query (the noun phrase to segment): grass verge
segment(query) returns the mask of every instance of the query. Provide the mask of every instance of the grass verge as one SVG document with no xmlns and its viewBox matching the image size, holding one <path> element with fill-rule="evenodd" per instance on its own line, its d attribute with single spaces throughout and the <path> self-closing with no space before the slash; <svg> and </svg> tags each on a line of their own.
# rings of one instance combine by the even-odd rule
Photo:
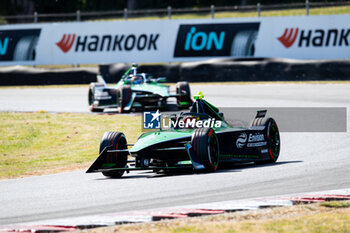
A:
<svg viewBox="0 0 350 233">
<path fill-rule="evenodd" d="M 321 204 L 321 206 L 332 208 L 349 208 L 350 206 L 350 202 L 345 202 L 333 201 L 329 201 L 331 202 L 326 202 Z"/>
<path fill-rule="evenodd" d="M 118 115 L 104 115 L 84 114 L 68 113 L 54 114 L 45 112 L 27 113 L 8 113 L 4 112 L 0 114 L 0 179 L 14 178 L 31 175 L 37 175 L 53 173 L 63 171 L 88 168 L 97 156 L 101 137 L 105 131 L 120 131 L 124 133 L 129 142 L 135 142 L 141 131 L 141 123 L 140 116 Z"/>
<path fill-rule="evenodd" d="M 197 232 L 234 233 L 257 232 L 261 233 L 270 232 L 299 232 L 303 233 L 324 232 L 350 232 L 350 210 L 349 206 L 345 208 L 334 208 L 326 207 L 322 204 L 313 204 L 309 205 L 301 205 L 289 207 L 281 207 L 238 212 L 212 216 L 188 218 L 187 219 L 171 220 L 141 224 L 132 224 L 85 230 L 80 232 L 98 233 L 115 232 L 121 233 L 122 232 L 155 232 L 159 233 L 166 232 L 174 233 Z M 334 202 L 342 206 L 347 206 L 350 202 Z"/>
</svg>

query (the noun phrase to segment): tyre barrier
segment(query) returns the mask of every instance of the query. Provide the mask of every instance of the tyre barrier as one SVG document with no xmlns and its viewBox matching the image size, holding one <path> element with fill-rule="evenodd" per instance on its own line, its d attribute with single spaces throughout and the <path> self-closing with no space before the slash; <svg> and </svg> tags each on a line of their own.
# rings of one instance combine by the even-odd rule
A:
<svg viewBox="0 0 350 233">
<path fill-rule="evenodd" d="M 167 77 L 168 82 L 186 81 L 193 82 L 214 82 L 237 81 L 306 81 L 339 80 L 350 80 L 350 60 L 299 60 L 267 58 L 247 58 L 243 59 L 215 59 L 198 62 L 190 62 L 177 64 L 157 65 L 139 65 L 140 72 L 150 73 L 157 77 Z M 112 83 L 117 82 L 124 73 L 130 66 L 126 64 L 118 64 L 114 65 L 100 65 L 100 72 L 106 79 L 106 81 Z M 249 32 L 253 42 L 248 46 L 235 49 L 236 53 L 251 53 L 254 49 L 254 32 Z M 240 47 L 237 44 L 235 46 Z"/>
<path fill-rule="evenodd" d="M 12 67 L 8 67 L 0 68 L 0 86 L 25 85 L 48 85 L 75 84 L 88 84 L 96 81 L 96 75 L 98 72 L 98 68 L 86 68 L 52 69 L 46 69 L 30 67 L 22 66 L 14 66 Z"/>
<path fill-rule="evenodd" d="M 350 60 L 299 60 L 266 58 L 247 58 L 243 59 L 214 59 L 198 62 L 177 63 L 160 65 L 158 64 L 140 64 L 138 70 L 145 73 L 150 73 L 157 77 L 167 77 L 168 82 L 188 81 L 189 82 L 214 82 L 237 81 L 305 81 L 350 80 Z M 41 85 L 64 84 L 88 84 L 91 82 L 96 82 L 96 74 L 100 72 L 108 83 L 116 83 L 130 66 L 130 64 L 119 63 L 110 65 L 100 65 L 98 69 L 90 68 L 50 69 L 41 69 L 30 67 L 21 66 L 7 67 L 0 68 L 0 86 L 9 85 Z M 252 42 L 247 46 L 239 47 L 238 41 L 234 46 L 238 47 L 233 50 L 237 53 L 251 53 L 254 49 L 254 31 L 247 31 L 245 36 L 249 36 Z M 29 54 L 20 54 L 17 56 L 33 56 Z"/>
</svg>

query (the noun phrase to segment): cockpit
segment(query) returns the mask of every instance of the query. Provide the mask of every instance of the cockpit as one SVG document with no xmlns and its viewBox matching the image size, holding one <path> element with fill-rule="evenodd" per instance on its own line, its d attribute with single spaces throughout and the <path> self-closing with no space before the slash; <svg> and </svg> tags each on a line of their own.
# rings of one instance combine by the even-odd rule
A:
<svg viewBox="0 0 350 233">
<path fill-rule="evenodd" d="M 190 110 L 191 113 L 194 113 L 201 114 L 199 113 L 206 114 L 210 117 L 219 120 L 223 120 L 224 118 L 223 113 L 219 112 L 219 109 L 215 107 L 209 103 L 204 100 L 200 99 L 196 99 L 196 100 L 193 104 Z"/>
<path fill-rule="evenodd" d="M 126 82 L 130 84 L 139 85 L 137 84 L 142 84 L 146 82 L 146 80 L 144 76 L 145 75 L 139 74 L 130 74 L 132 75 L 128 75 L 124 80 Z"/>
<path fill-rule="evenodd" d="M 164 119 L 163 123 L 163 127 L 167 128 L 182 129 L 191 129 L 205 127 L 218 128 L 225 127 L 229 127 L 228 123 L 224 119 L 223 114 L 219 110 L 219 109 L 203 99 L 204 95 L 200 92 L 194 96 L 195 100 L 196 100 L 193 104 L 190 112 L 182 112 L 179 114 L 174 114 L 170 115 Z"/>
</svg>

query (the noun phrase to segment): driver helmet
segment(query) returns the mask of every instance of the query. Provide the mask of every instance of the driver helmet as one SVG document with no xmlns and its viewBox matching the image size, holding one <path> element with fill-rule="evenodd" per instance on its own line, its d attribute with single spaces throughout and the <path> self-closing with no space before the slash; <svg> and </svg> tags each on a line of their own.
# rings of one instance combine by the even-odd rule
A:
<svg viewBox="0 0 350 233">
<path fill-rule="evenodd" d="M 142 77 L 135 75 L 132 77 L 132 81 L 134 84 L 138 84 L 142 83 Z"/>
</svg>

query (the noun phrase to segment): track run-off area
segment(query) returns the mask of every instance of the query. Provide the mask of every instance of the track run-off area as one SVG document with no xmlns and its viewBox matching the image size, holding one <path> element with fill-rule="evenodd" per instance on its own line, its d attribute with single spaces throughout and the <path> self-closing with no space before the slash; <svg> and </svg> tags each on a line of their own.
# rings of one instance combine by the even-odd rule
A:
<svg viewBox="0 0 350 233">
<path fill-rule="evenodd" d="M 248 84 L 238 85 L 230 83 L 198 84 L 191 85 L 192 95 L 202 90 L 206 100 L 218 107 L 347 107 L 347 132 L 297 133 L 281 132 L 281 151 L 278 163 L 271 165 L 256 165 L 252 164 L 238 165 L 223 168 L 214 173 L 203 173 L 199 174 L 187 173 L 167 175 L 148 172 L 135 172 L 124 175 L 122 179 L 107 179 L 101 174 L 85 174 L 84 170 L 0 181 L 0 224 L 12 224 L 49 219 L 125 211 L 131 211 L 206 203 L 307 192 L 350 188 L 350 136 L 349 131 L 350 83 L 282 83 Z M 88 113 L 87 98 L 88 87 L 53 88 L 0 88 L 0 111 L 35 111 Z"/>
</svg>

